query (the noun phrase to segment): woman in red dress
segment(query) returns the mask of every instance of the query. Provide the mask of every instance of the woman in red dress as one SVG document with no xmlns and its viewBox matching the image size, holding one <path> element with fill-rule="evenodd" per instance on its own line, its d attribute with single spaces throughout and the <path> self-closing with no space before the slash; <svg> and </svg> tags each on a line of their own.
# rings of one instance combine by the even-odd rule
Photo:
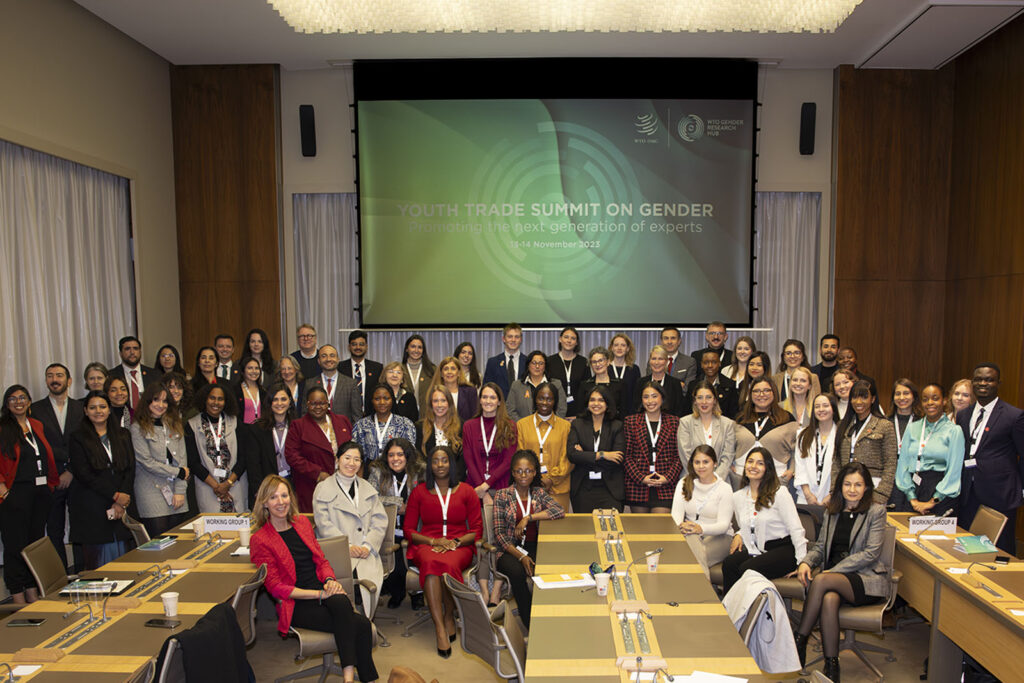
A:
<svg viewBox="0 0 1024 683">
<path fill-rule="evenodd" d="M 444 587 L 440 576 L 447 574 L 461 582 L 463 570 L 469 566 L 475 553 L 475 543 L 482 535 L 481 506 L 476 494 L 468 484 L 458 482 L 451 468 L 453 455 L 448 446 L 437 446 L 431 451 L 425 481 L 411 492 L 407 505 L 403 531 L 409 542 L 407 557 L 419 570 L 421 587 L 425 590 L 427 604 L 435 626 L 439 655 L 445 659 L 451 656 L 450 644 L 456 638 L 455 607 L 453 598 Z"/>
<path fill-rule="evenodd" d="M 315 387 L 307 393 L 306 414 L 291 423 L 285 443 L 285 457 L 289 466 L 299 508 L 302 513 L 312 513 L 312 492 L 319 482 L 333 475 L 336 469 L 336 458 L 338 446 L 352 440 L 352 426 L 347 416 L 330 413 L 327 392 L 321 387 Z"/>
</svg>

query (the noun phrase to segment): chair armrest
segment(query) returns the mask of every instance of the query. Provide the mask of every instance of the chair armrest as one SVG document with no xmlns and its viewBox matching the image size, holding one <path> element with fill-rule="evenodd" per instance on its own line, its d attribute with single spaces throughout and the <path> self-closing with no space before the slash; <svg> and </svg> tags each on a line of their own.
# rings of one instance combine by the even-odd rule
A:
<svg viewBox="0 0 1024 683">
<path fill-rule="evenodd" d="M 485 541 L 480 541 L 478 547 L 482 549 L 488 553 L 494 553 L 498 552 L 498 548 L 495 546 Z"/>
<path fill-rule="evenodd" d="M 382 548 L 382 554 L 394 553 L 405 548 L 404 544 L 394 543 L 386 547 Z"/>
<path fill-rule="evenodd" d="M 378 589 L 375 583 L 368 579 L 354 579 L 353 582 L 354 585 L 362 586 L 375 595 Z"/>
<path fill-rule="evenodd" d="M 891 580 L 892 584 L 894 585 L 898 584 L 901 579 L 903 575 L 902 570 L 894 569 L 892 573 Z"/>
</svg>

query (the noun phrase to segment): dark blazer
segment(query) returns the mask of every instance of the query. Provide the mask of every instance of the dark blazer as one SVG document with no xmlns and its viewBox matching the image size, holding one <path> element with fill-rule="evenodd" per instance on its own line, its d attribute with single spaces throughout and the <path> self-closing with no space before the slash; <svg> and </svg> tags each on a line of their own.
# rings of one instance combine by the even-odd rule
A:
<svg viewBox="0 0 1024 683">
<path fill-rule="evenodd" d="M 408 419 L 415 424 L 419 420 L 420 412 L 418 408 L 416 398 L 412 392 L 405 391 L 394 404 L 392 412 Z"/>
<path fill-rule="evenodd" d="M 233 361 L 229 370 L 229 376 L 227 379 L 228 383 L 233 384 L 237 384 L 241 379 L 241 368 L 242 364 L 240 359 L 239 361 Z M 218 357 L 216 368 L 214 368 L 214 373 L 219 381 L 223 381 L 225 379 L 220 376 L 220 361 Z"/>
<path fill-rule="evenodd" d="M 724 368 L 732 363 L 734 358 L 731 349 L 725 348 L 719 351 L 721 355 L 721 367 Z M 691 353 L 690 355 L 699 371 L 703 354 L 703 353 L 712 349 L 707 346 Z"/>
<path fill-rule="evenodd" d="M 473 418 L 479 403 L 479 398 L 475 387 L 467 385 L 459 386 L 458 393 L 457 410 L 460 419 L 463 423 Z"/>
<path fill-rule="evenodd" d="M 130 533 L 120 520 L 109 520 L 105 513 L 113 504 L 114 493 L 121 492 L 134 497 L 135 462 L 133 445 L 128 431 L 119 427 L 109 433 L 111 444 L 117 441 L 129 458 L 124 470 L 115 470 L 112 464 L 100 469 L 94 467 L 91 460 L 89 443 L 81 430 L 77 429 L 69 436 L 69 465 L 74 477 L 69 498 L 70 516 L 70 538 L 73 543 L 100 544 L 129 539 Z M 107 460 L 105 451 L 102 459 Z"/>
<path fill-rule="evenodd" d="M 623 428 L 625 436 L 626 449 L 624 453 L 624 464 L 627 499 L 646 506 L 648 499 L 649 487 L 640 483 L 643 478 L 648 475 L 651 452 L 649 437 L 643 414 L 637 414 L 626 417 Z M 658 488 L 657 498 L 669 507 L 683 467 L 678 454 L 677 437 L 679 418 L 663 410 L 661 415 L 662 423 L 654 454 L 657 472 L 667 479 L 666 483 Z"/>
<path fill-rule="evenodd" d="M 363 417 L 363 402 L 359 392 L 359 384 L 352 379 L 339 372 L 335 376 L 336 384 L 334 391 L 334 397 L 330 407 L 332 413 L 346 416 L 352 425 Z M 326 389 L 322 381 L 322 374 L 318 374 L 305 380 L 302 401 L 304 406 L 306 402 L 306 395 L 314 388 Z"/>
<path fill-rule="evenodd" d="M 496 383 L 502 390 L 503 396 L 507 398 L 510 387 L 505 366 L 508 358 L 504 352 L 491 357 L 487 361 L 483 378 L 483 383 L 492 382 Z M 527 359 L 526 355 L 520 352 L 519 357 L 519 365 L 516 380 L 522 380 L 527 374 Z"/>
<path fill-rule="evenodd" d="M 567 443 L 567 454 L 569 461 L 575 465 L 572 471 L 570 497 L 576 496 L 583 483 L 590 479 L 590 472 L 600 472 L 602 480 L 610 493 L 616 500 L 625 503 L 625 482 L 623 465 L 605 459 L 597 460 L 594 449 L 594 430 L 592 421 L 587 417 L 582 417 L 572 421 Z M 625 453 L 625 438 L 622 422 L 616 419 L 606 420 L 602 427 L 598 451 L 617 451 Z M 582 450 L 576 450 L 578 444 Z"/>
<path fill-rule="evenodd" d="M 383 370 L 383 365 L 378 362 L 366 359 L 363 362 L 365 374 L 363 388 L 364 386 L 363 407 L 363 416 L 374 413 L 371 403 L 372 393 L 374 388 L 380 381 Z M 341 362 L 338 369 L 340 373 L 349 377 L 353 377 L 352 364 L 351 357 Z"/>
<path fill-rule="evenodd" d="M 312 417 L 308 414 L 290 424 L 285 446 L 285 456 L 291 470 L 291 476 L 301 512 L 307 513 L 312 512 L 312 496 L 320 473 L 324 472 L 330 475 L 336 471 L 336 457 L 324 432 Z M 352 424 L 346 416 L 328 413 L 334 431 L 338 446 L 352 439 Z"/>
<path fill-rule="evenodd" d="M 851 533 L 848 555 L 833 566 L 828 571 L 843 573 L 855 572 L 861 577 L 866 595 L 888 597 L 890 589 L 889 570 L 880 560 L 886 525 L 886 514 L 884 505 L 876 503 L 871 505 L 867 512 L 856 517 Z M 828 567 L 838 515 L 825 514 L 822 526 L 815 543 L 809 545 L 808 551 L 802 561 L 810 567 Z"/>
<path fill-rule="evenodd" d="M 68 469 L 69 445 L 71 436 L 78 428 L 84 418 L 84 402 L 77 399 L 68 398 L 66 408 L 65 430 L 61 431 L 52 405 L 48 396 L 31 404 L 31 415 L 43 424 L 45 436 L 53 451 L 54 460 L 59 474 Z"/>
<path fill-rule="evenodd" d="M 159 382 L 163 374 L 150 367 L 141 364 L 137 367 L 141 371 L 143 384 L 144 388 L 156 382 Z M 116 377 L 127 381 L 125 375 L 123 363 L 119 361 L 109 370 L 109 376 Z"/>
<path fill-rule="evenodd" d="M 734 380 L 719 374 L 715 386 L 718 403 L 722 415 L 731 419 L 737 415 L 739 408 L 738 390 Z M 698 386 L 705 378 L 701 377 L 690 382 L 686 389 L 684 397 L 684 404 L 681 416 L 692 415 L 694 394 Z"/>
<path fill-rule="evenodd" d="M 253 509 L 255 498 L 261 483 L 267 475 L 278 473 L 276 452 L 275 452 L 272 432 L 253 424 L 239 423 L 237 430 L 237 441 L 239 453 L 239 458 L 245 460 L 245 470 L 248 475 L 248 496 L 249 510 Z"/>
<path fill-rule="evenodd" d="M 631 412 L 632 408 L 631 402 L 635 393 L 636 386 L 641 376 L 638 366 L 635 363 L 625 367 L 620 380 L 622 383 L 620 394 L 623 404 L 618 410 L 619 414 L 623 417 Z M 616 378 L 615 371 L 609 364 L 609 375 Z"/>
<path fill-rule="evenodd" d="M 558 353 L 546 357 L 546 376 L 550 379 L 559 379 L 566 391 L 566 418 L 572 418 L 585 409 L 584 401 L 580 397 L 580 388 L 583 380 L 590 376 L 590 372 L 587 360 L 583 355 L 578 354 L 571 363 L 569 378 L 566 374 L 566 365 Z"/>
<path fill-rule="evenodd" d="M 684 409 L 685 405 L 683 384 L 675 377 L 667 374 L 664 379 L 663 386 L 665 397 L 662 410 L 678 417 L 685 415 Z M 626 414 L 634 414 L 643 412 L 641 401 L 641 385 L 652 379 L 652 375 L 648 374 L 640 379 L 636 384 L 631 409 Z"/>
<path fill-rule="evenodd" d="M 964 467 L 961 483 L 961 500 L 971 499 L 1002 512 L 1014 510 L 1022 505 L 1022 482 L 1024 478 L 1024 412 L 1000 399 L 993 409 L 980 440 L 975 456 L 977 463 L 975 467 Z M 970 423 L 973 412 L 973 406 L 958 412 L 955 423 L 963 430 L 965 441 L 965 461 L 970 459 L 971 438 Z"/>
</svg>

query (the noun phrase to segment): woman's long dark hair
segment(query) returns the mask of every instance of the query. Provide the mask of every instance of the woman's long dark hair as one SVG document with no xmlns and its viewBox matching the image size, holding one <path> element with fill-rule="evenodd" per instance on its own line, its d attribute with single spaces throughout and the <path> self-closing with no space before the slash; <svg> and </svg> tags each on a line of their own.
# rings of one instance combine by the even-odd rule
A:
<svg viewBox="0 0 1024 683">
<path fill-rule="evenodd" d="M 197 391 L 193 401 L 193 407 L 200 413 L 206 412 L 206 405 L 209 395 L 213 390 L 217 389 L 221 390 L 224 396 L 224 403 L 223 414 L 230 416 L 237 416 L 239 412 L 238 405 L 233 392 L 228 390 L 229 384 L 206 384 Z"/>
<path fill-rule="evenodd" d="M 694 467 L 694 459 L 699 454 L 708 455 L 717 466 L 718 458 L 714 448 L 706 444 L 699 444 L 693 451 L 690 456 L 688 463 L 688 471 L 683 481 L 682 494 L 685 500 L 690 501 L 692 494 L 695 480 L 699 479 Z"/>
<path fill-rule="evenodd" d="M 87 417 L 81 421 L 78 431 L 87 447 L 89 464 L 94 470 L 101 471 L 111 467 L 118 472 L 123 471 L 134 465 L 132 445 L 130 439 L 129 432 L 120 426 L 120 422 L 114 415 L 109 399 L 105 393 L 97 391 L 90 391 L 83 400 L 83 408 L 87 407 L 91 401 L 98 398 L 103 400 L 111 410 L 106 421 L 106 433 L 111 449 L 111 456 L 112 460 L 108 460 L 106 452 L 102 446 L 101 440 L 92 421 Z"/>
<path fill-rule="evenodd" d="M 285 424 L 289 424 L 296 419 L 296 414 L 294 400 L 291 391 L 282 383 L 275 383 L 266 391 L 267 409 L 262 411 L 261 415 L 254 423 L 255 427 L 268 431 L 272 430 L 277 423 L 270 405 L 278 392 L 283 392 L 287 394 L 289 402 L 289 407 L 285 414 Z"/>
<path fill-rule="evenodd" d="M 423 479 L 424 464 L 415 447 L 409 440 L 401 437 L 394 437 L 388 440 L 380 452 L 380 456 L 370 463 L 370 467 L 379 471 L 382 477 L 392 473 L 387 461 L 387 454 L 395 446 L 401 448 L 406 459 L 406 472 L 410 477 L 410 481 L 417 481 Z"/>
<path fill-rule="evenodd" d="M 807 427 L 801 431 L 798 440 L 798 446 L 800 457 L 804 458 L 809 457 L 811 450 L 820 427 L 820 422 L 814 413 L 813 402 L 812 403 L 810 413 L 810 419 Z M 832 421 L 834 426 L 838 426 L 837 418 L 839 414 L 838 407 L 838 400 L 834 394 L 829 393 L 825 393 L 815 397 L 814 401 L 816 402 L 819 396 L 824 397 L 828 400 L 832 410 Z"/>
<path fill-rule="evenodd" d="M 773 506 L 776 494 L 780 487 L 780 482 L 777 475 L 773 458 L 770 452 L 764 447 L 755 447 L 748 452 L 746 459 L 756 453 L 761 455 L 765 465 L 765 474 L 759 487 L 755 507 L 756 512 Z M 746 474 L 745 467 L 746 460 L 744 460 L 744 472 L 740 484 L 741 489 L 749 486 L 750 482 Z"/>
<path fill-rule="evenodd" d="M 24 392 L 31 404 L 31 396 L 27 388 L 19 384 L 14 384 L 7 388 L 3 396 L 3 403 L 0 407 L 0 452 L 11 460 L 15 459 L 14 449 L 22 437 L 23 432 L 17 418 L 9 411 L 9 397 L 18 391 Z"/>
<path fill-rule="evenodd" d="M 509 486 L 515 486 L 515 479 L 513 473 L 515 467 L 515 463 L 519 460 L 528 460 L 534 470 L 534 476 L 529 485 L 530 489 L 542 486 L 541 467 L 539 459 L 536 453 L 531 450 L 526 449 L 522 449 L 515 452 L 511 459 L 510 463 Z"/>
<path fill-rule="evenodd" d="M 872 416 L 882 418 L 884 417 L 879 406 L 878 397 L 872 393 L 870 383 L 865 380 L 856 380 L 850 390 L 849 397 L 849 405 L 846 414 L 840 424 L 839 430 L 837 434 L 837 449 L 838 447 L 838 441 L 846 436 L 850 428 L 856 421 L 857 417 L 852 405 L 853 398 L 872 398 L 869 410 L 868 420 Z"/>
<path fill-rule="evenodd" d="M 426 465 L 424 480 L 428 489 L 432 489 L 435 485 L 435 480 L 431 464 L 433 455 L 439 451 L 443 452 L 449 457 L 449 488 L 455 489 L 459 482 L 458 475 L 458 471 L 454 464 L 455 462 L 455 453 L 449 446 L 435 446 L 428 455 Z"/>
<path fill-rule="evenodd" d="M 858 461 L 852 461 L 841 468 L 832 487 L 831 496 L 826 508 L 828 513 L 837 514 L 845 508 L 845 500 L 842 494 L 842 487 L 844 479 L 849 475 L 855 473 L 860 474 L 865 483 L 865 488 L 863 496 L 854 512 L 860 513 L 868 511 L 873 502 L 874 484 L 870 472 L 864 464 Z"/>
<path fill-rule="evenodd" d="M 473 386 L 478 387 L 482 385 L 482 379 L 478 369 L 477 353 L 474 346 L 471 342 L 465 341 L 456 346 L 453 356 L 457 359 L 463 349 L 468 347 L 473 352 L 473 361 L 469 367 L 470 376 L 469 381 Z M 459 365 L 461 372 L 461 362 Z"/>
<path fill-rule="evenodd" d="M 412 334 L 406 340 L 403 349 L 402 364 L 405 365 L 408 363 L 408 346 L 414 340 L 420 341 L 423 346 L 423 354 L 421 358 L 422 371 L 421 376 L 431 377 L 436 369 L 434 365 L 430 360 L 428 355 L 426 342 L 422 336 L 418 334 Z M 419 391 L 418 386 L 414 390 Z"/>
<path fill-rule="evenodd" d="M 156 361 L 154 364 L 154 368 L 159 371 L 163 369 L 160 363 L 160 357 L 165 349 L 169 349 L 174 353 L 175 359 L 173 369 L 169 372 L 179 372 L 183 375 L 186 373 L 181 362 L 181 355 L 175 346 L 169 344 L 165 344 L 157 350 Z"/>
</svg>

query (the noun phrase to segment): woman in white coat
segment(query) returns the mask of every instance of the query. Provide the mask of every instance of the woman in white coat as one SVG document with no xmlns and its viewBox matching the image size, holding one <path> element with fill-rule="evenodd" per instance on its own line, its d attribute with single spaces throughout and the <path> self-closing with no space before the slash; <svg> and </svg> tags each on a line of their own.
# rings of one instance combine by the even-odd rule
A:
<svg viewBox="0 0 1024 683">
<path fill-rule="evenodd" d="M 386 533 L 388 518 L 376 488 L 357 475 L 363 460 L 363 447 L 352 440 L 338 447 L 337 470 L 334 475 L 321 481 L 313 492 L 313 510 L 317 537 L 322 539 L 342 535 L 348 536 L 350 553 L 354 577 L 371 581 L 379 591 L 383 584 L 383 568 L 379 553 Z M 363 608 L 367 618 L 372 620 L 376 607 L 376 601 L 365 587 L 360 587 Z"/>
</svg>

